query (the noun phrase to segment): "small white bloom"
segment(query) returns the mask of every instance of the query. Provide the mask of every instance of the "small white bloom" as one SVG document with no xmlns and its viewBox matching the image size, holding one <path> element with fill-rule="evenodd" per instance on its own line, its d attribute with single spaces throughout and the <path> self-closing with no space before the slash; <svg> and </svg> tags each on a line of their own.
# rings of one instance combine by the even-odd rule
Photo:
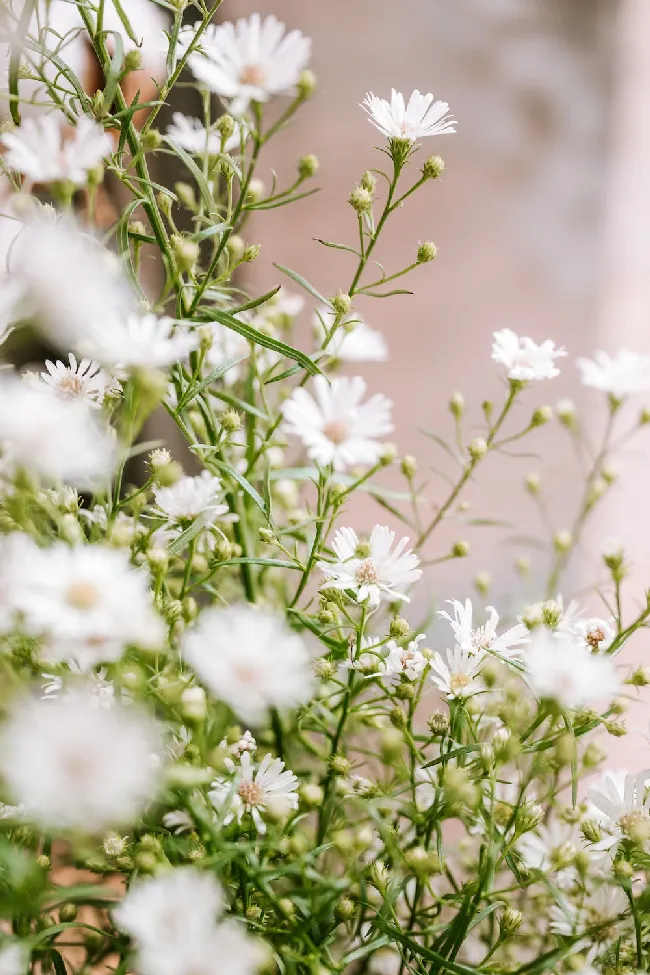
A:
<svg viewBox="0 0 650 975">
<path fill-rule="evenodd" d="M 419 634 L 404 647 L 400 647 L 393 639 L 386 644 L 387 655 L 383 661 L 382 676 L 387 677 L 403 676 L 412 681 L 417 679 L 421 676 L 427 665 L 427 659 L 418 648 L 418 644 L 425 639 L 425 634 Z"/>
<path fill-rule="evenodd" d="M 30 951 L 28 946 L 18 941 L 6 941 L 0 951 L 0 975 L 25 975 L 29 968 Z"/>
<path fill-rule="evenodd" d="M 650 390 L 650 356 L 639 354 L 624 348 L 613 356 L 601 351 L 596 352 L 593 359 L 579 358 L 576 363 L 579 370 L 582 384 L 610 394 L 620 399 L 629 394 L 644 392 Z"/>
<path fill-rule="evenodd" d="M 106 677 L 107 672 L 105 667 L 88 673 L 73 658 L 67 663 L 71 673 L 77 676 L 84 676 L 85 686 L 89 693 L 89 699 L 95 706 L 108 709 L 112 707 L 116 701 L 114 683 Z M 42 686 L 42 700 L 65 700 L 77 693 L 78 686 L 70 685 L 63 676 L 45 673 L 41 676 L 46 679 Z"/>
<path fill-rule="evenodd" d="M 54 362 L 50 360 L 45 361 L 46 370 L 39 374 L 28 373 L 24 376 L 35 388 L 57 394 L 60 398 L 79 400 L 87 406 L 97 409 L 101 407 L 106 396 L 117 392 L 120 388 L 120 384 L 96 363 L 88 359 L 77 360 L 73 353 L 69 353 L 67 366 L 61 359 Z"/>
<path fill-rule="evenodd" d="M 20 700 L 0 732 L 0 769 L 9 790 L 16 800 L 28 804 L 30 817 L 47 828 L 79 829 L 91 833 L 109 826 L 133 822 L 155 792 L 159 772 L 151 761 L 151 756 L 160 750 L 160 740 L 152 720 L 134 708 L 99 709 L 90 695 L 81 692 L 69 699 L 57 701 Z"/>
<path fill-rule="evenodd" d="M 231 753 L 236 756 L 240 756 L 245 752 L 252 754 L 257 750 L 257 742 L 250 730 L 246 730 L 240 739 L 231 746 L 230 749 Z"/>
<path fill-rule="evenodd" d="M 124 852 L 127 846 L 128 838 L 113 833 L 105 837 L 102 845 L 105 853 L 107 856 L 114 857 L 121 856 Z"/>
<path fill-rule="evenodd" d="M 217 811 L 227 805 L 228 811 L 223 821 L 225 825 L 236 818 L 239 823 L 245 814 L 250 814 L 259 833 L 266 833 L 266 825 L 263 816 L 267 810 L 274 818 L 286 816 L 291 810 L 298 808 L 298 778 L 289 770 L 285 769 L 285 763 L 278 758 L 274 758 L 269 754 L 265 755 L 256 770 L 249 752 L 244 752 L 241 757 L 241 762 L 235 773 L 234 781 L 222 778 L 215 780 L 208 795 Z"/>
<path fill-rule="evenodd" d="M 548 698 L 556 700 L 563 708 L 577 709 L 601 700 L 611 701 L 617 694 L 620 684 L 615 664 L 611 657 L 591 653 L 572 637 L 557 637 L 546 629 L 537 629 L 525 657 L 529 685 L 538 698 Z"/>
<path fill-rule="evenodd" d="M 52 482 L 64 481 L 79 488 L 96 486 L 110 476 L 115 463 L 115 442 L 110 429 L 94 417 L 89 409 L 81 402 L 52 397 L 34 389 L 13 374 L 4 374 L 0 380 L 0 445 L 5 463 L 10 470 L 22 469 L 37 478 Z"/>
<path fill-rule="evenodd" d="M 585 930 L 603 925 L 629 910 L 628 898 L 620 886 L 612 884 L 602 884 L 589 892 L 581 904 L 565 899 L 562 906 L 556 903 L 551 906 L 549 913 L 549 930 L 556 934 L 570 936 Z"/>
<path fill-rule="evenodd" d="M 7 167 L 23 174 L 36 183 L 69 182 L 81 186 L 87 182 L 89 171 L 96 167 L 112 150 L 111 143 L 102 126 L 85 116 L 81 116 L 72 128 L 63 115 L 57 113 L 24 120 L 20 126 L 2 136 L 4 147 L 3 159 Z"/>
<path fill-rule="evenodd" d="M 545 340 L 540 346 L 528 337 L 520 337 L 509 329 L 503 329 L 494 333 L 493 339 L 492 356 L 494 361 L 505 366 L 508 371 L 508 377 L 513 380 L 524 381 L 551 379 L 560 374 L 554 363 L 555 359 L 567 355 L 563 348 L 557 348 L 551 340 Z"/>
<path fill-rule="evenodd" d="M 210 25 L 202 35 L 200 53 L 191 54 L 188 63 L 197 80 L 217 95 L 228 100 L 231 113 L 238 116 L 244 113 L 251 102 L 266 102 L 275 94 L 294 94 L 301 73 L 308 63 L 311 51 L 311 41 L 295 29 L 285 34 L 286 26 L 271 15 L 263 19 L 256 12 L 249 20 L 239 19 L 235 24 L 227 23 L 218 26 Z"/>
<path fill-rule="evenodd" d="M 572 608 L 570 604 L 566 614 L 562 616 L 555 630 L 555 634 L 572 636 L 586 648 L 594 652 L 606 651 L 616 637 L 615 622 L 613 616 L 607 620 L 597 617 L 584 618 L 574 613 L 569 612 Z"/>
<path fill-rule="evenodd" d="M 449 108 L 448 103 L 434 99 L 434 95 L 430 93 L 423 95 L 417 89 L 412 92 L 407 104 L 403 94 L 392 89 L 390 102 L 371 93 L 367 94 L 361 106 L 368 114 L 372 123 L 387 137 L 411 141 L 430 136 L 455 133 L 455 120 L 448 114 Z"/>
<path fill-rule="evenodd" d="M 297 436 L 306 445 L 308 456 L 321 466 L 332 465 L 335 471 L 342 471 L 354 465 L 373 466 L 379 461 L 383 448 L 378 438 L 388 435 L 393 429 L 391 418 L 392 402 L 380 394 L 375 394 L 365 403 L 360 402 L 366 393 L 366 384 L 362 377 L 336 377 L 330 385 L 324 375 L 314 377 L 314 396 L 301 387 L 295 388 L 292 395 L 282 406 L 285 433 Z"/>
<path fill-rule="evenodd" d="M 598 813 L 605 816 L 604 826 L 620 837 L 633 835 L 640 830 L 650 840 L 650 796 L 645 797 L 646 785 L 650 774 L 647 770 L 636 774 L 630 774 L 620 771 L 604 773 L 594 786 L 588 791 L 587 798 Z"/>
<path fill-rule="evenodd" d="M 167 130 L 167 137 L 191 154 L 201 156 L 216 156 L 223 152 L 228 153 L 239 149 L 246 141 L 248 134 L 248 129 L 236 121 L 233 133 L 222 146 L 222 138 L 218 130 L 214 127 L 207 129 L 200 120 L 185 115 L 179 112 L 175 112 L 172 117 L 172 123 Z"/>
<path fill-rule="evenodd" d="M 353 313 L 343 320 L 326 346 L 326 351 L 333 357 L 342 361 L 357 362 L 382 362 L 387 360 L 389 355 L 388 346 L 384 337 L 380 332 L 369 327 L 360 315 Z M 329 331 L 333 325 L 336 315 L 329 306 L 322 306 L 314 317 L 314 325 L 318 339 L 322 342 L 326 338 L 324 327 Z"/>
<path fill-rule="evenodd" d="M 574 872 L 566 867 L 566 860 L 571 852 L 577 852 L 580 847 L 580 837 L 575 825 L 568 824 L 557 818 L 552 818 L 548 825 L 541 823 L 535 829 L 524 834 L 518 841 L 517 848 L 526 867 L 530 870 L 555 871 L 562 875 L 559 879 L 561 887 L 574 876 Z M 558 857 L 564 857 L 564 863 L 560 862 L 558 872 Z"/>
<path fill-rule="evenodd" d="M 484 690 L 484 685 L 479 675 L 487 654 L 482 651 L 470 652 L 457 645 L 452 650 L 447 649 L 443 655 L 435 651 L 430 661 L 431 672 L 430 679 L 449 699 L 464 699 Z"/>
<path fill-rule="evenodd" d="M 254 725 L 263 719 L 269 707 L 287 708 L 294 707 L 308 699 L 312 688 L 312 676 L 309 654 L 300 636 L 288 629 L 285 623 L 279 618 L 243 605 L 235 605 L 226 609 L 212 608 L 203 612 L 197 623 L 185 636 L 182 655 L 215 697 L 228 703 L 235 712 Z"/>
<path fill-rule="evenodd" d="M 490 614 L 485 625 L 474 628 L 473 623 L 473 609 L 471 599 L 466 599 L 464 605 L 458 600 L 450 601 L 454 612 L 453 618 L 445 611 L 439 611 L 438 616 L 450 622 L 457 644 L 463 649 L 472 652 L 486 650 L 506 660 L 521 659 L 524 646 L 530 642 L 529 631 L 524 624 L 518 623 L 499 636 L 497 634 L 499 616 L 495 608 L 491 606 L 486 607 L 486 612 Z"/>
<path fill-rule="evenodd" d="M 27 534 L 18 531 L 0 537 L 0 633 L 6 633 L 15 628 L 17 611 L 24 588 L 29 582 L 32 558 L 38 555 L 38 548 Z"/>
<path fill-rule="evenodd" d="M 163 516 L 169 524 L 180 523 L 193 520 L 199 516 L 209 512 L 210 522 L 220 516 L 229 512 L 228 506 L 221 500 L 223 493 L 221 480 L 204 469 L 199 476 L 185 476 L 169 487 L 154 487 L 154 496 L 157 507 L 154 512 Z"/>
<path fill-rule="evenodd" d="M 368 600 L 369 607 L 377 607 L 381 600 L 401 599 L 409 602 L 409 597 L 401 590 L 421 577 L 422 571 L 419 567 L 419 557 L 408 547 L 409 537 L 403 537 L 394 548 L 395 533 L 385 526 L 375 525 L 368 541 L 369 553 L 362 557 L 358 557 L 359 539 L 353 528 L 342 528 L 336 532 L 332 543 L 332 547 L 338 561 L 333 563 L 318 561 L 317 566 L 327 576 L 321 587 L 355 591 L 358 603 Z"/>
<path fill-rule="evenodd" d="M 128 644 L 154 648 L 160 645 L 164 636 L 164 625 L 153 609 L 148 577 L 142 569 L 134 569 L 130 564 L 128 554 L 121 550 L 96 544 L 72 547 L 58 541 L 49 548 L 37 550 L 31 557 L 29 577 L 15 600 L 29 632 L 46 638 L 43 656 L 52 661 L 68 660 L 71 656 L 83 670 L 95 664 L 117 660 Z"/>
<path fill-rule="evenodd" d="M 173 319 L 150 314 L 130 315 L 86 336 L 81 349 L 103 364 L 118 370 L 128 370 L 138 368 L 167 368 L 173 363 L 187 359 L 189 353 L 198 346 L 198 337 L 181 325 L 177 326 Z"/>
</svg>

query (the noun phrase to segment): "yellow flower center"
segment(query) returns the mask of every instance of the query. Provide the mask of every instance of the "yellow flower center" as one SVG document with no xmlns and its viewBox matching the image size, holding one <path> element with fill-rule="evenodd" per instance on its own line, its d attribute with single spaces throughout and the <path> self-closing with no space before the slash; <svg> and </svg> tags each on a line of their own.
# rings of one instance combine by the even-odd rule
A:
<svg viewBox="0 0 650 975">
<path fill-rule="evenodd" d="M 453 694 L 457 695 L 463 691 L 471 682 L 471 677 L 465 673 L 458 673 L 451 676 L 450 681 L 450 689 Z"/>
<path fill-rule="evenodd" d="M 324 426 L 323 431 L 324 435 L 333 443 L 338 445 L 344 442 L 348 437 L 348 430 L 346 424 L 341 421 L 331 421 Z"/>
<path fill-rule="evenodd" d="M 245 780 L 240 783 L 237 791 L 239 796 L 243 803 L 249 806 L 261 805 L 265 795 L 263 787 L 254 781 L 249 780 Z"/>
<path fill-rule="evenodd" d="M 355 575 L 356 582 L 360 585 L 372 585 L 377 583 L 377 569 L 375 564 L 372 559 L 366 559 L 361 562 L 356 570 Z"/>
<path fill-rule="evenodd" d="M 101 594 L 100 591 L 94 584 L 86 582 L 75 582 L 70 585 L 67 590 L 65 596 L 67 603 L 77 609 L 82 610 L 88 610 L 92 608 L 99 602 Z"/>
<path fill-rule="evenodd" d="M 243 67 L 239 78 L 240 84 L 258 87 L 263 86 L 265 79 L 265 73 L 261 66 L 256 64 L 250 64 Z"/>
</svg>

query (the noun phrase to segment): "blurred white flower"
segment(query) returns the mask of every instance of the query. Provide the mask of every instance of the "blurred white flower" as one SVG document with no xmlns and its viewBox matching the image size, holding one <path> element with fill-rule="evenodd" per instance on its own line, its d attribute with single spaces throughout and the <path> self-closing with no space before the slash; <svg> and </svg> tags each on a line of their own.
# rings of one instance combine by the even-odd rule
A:
<svg viewBox="0 0 650 975">
<path fill-rule="evenodd" d="M 409 597 L 400 590 L 421 578 L 422 570 L 418 568 L 420 559 L 408 547 L 409 537 L 403 537 L 394 548 L 395 533 L 384 526 L 375 525 L 370 535 L 367 554 L 358 555 L 359 539 L 353 528 L 341 528 L 335 534 L 331 544 L 338 561 L 331 563 L 320 561 L 316 565 L 327 576 L 321 587 L 355 591 L 358 603 L 367 600 L 370 607 L 377 607 L 381 600 L 401 599 L 409 602 Z"/>
<path fill-rule="evenodd" d="M 58 181 L 71 183 L 80 186 L 87 182 L 89 171 L 95 168 L 112 150 L 111 143 L 102 126 L 85 116 L 80 116 L 73 128 L 62 114 L 57 113 L 24 120 L 20 126 L 2 136 L 4 162 L 7 167 L 21 173 L 34 182 L 43 183 Z"/>
<path fill-rule="evenodd" d="M 184 476 L 171 486 L 154 488 L 154 496 L 157 507 L 153 513 L 163 516 L 169 524 L 190 521 L 203 514 L 209 512 L 211 522 L 221 515 L 229 513 L 228 505 L 222 502 L 223 490 L 221 480 L 204 469 L 199 476 Z"/>
<path fill-rule="evenodd" d="M 163 827 L 177 835 L 194 830 L 194 821 L 186 810 L 173 810 L 164 814 L 162 818 Z"/>
<path fill-rule="evenodd" d="M 538 628 L 534 633 L 525 657 L 528 684 L 539 699 L 546 698 L 555 700 L 563 707 L 573 709 L 584 707 L 600 700 L 610 702 L 618 693 L 620 681 L 614 661 L 611 657 L 591 653 L 584 645 L 570 636 L 555 635 L 546 628 Z"/>
<path fill-rule="evenodd" d="M 201 614 L 196 625 L 185 635 L 182 648 L 183 657 L 215 697 L 228 703 L 233 711 L 252 724 L 260 723 L 269 707 L 292 708 L 309 699 L 313 684 L 309 654 L 300 636 L 289 629 L 280 618 L 243 605 L 235 605 L 225 609 L 211 608 Z"/>
<path fill-rule="evenodd" d="M 115 441 L 111 429 L 94 417 L 92 412 L 82 402 L 61 399 L 44 394 L 12 374 L 0 376 L 0 447 L 5 467 L 11 470 L 21 469 L 37 478 L 52 482 L 66 482 L 81 489 L 96 486 L 109 477 L 116 461 Z"/>
<path fill-rule="evenodd" d="M 632 774 L 611 771 L 603 774 L 588 791 L 587 798 L 597 812 L 605 817 L 603 825 L 621 838 L 625 837 L 650 839 L 650 795 L 646 796 L 646 784 L 650 776 L 648 771 Z"/>
<path fill-rule="evenodd" d="M 106 667 L 87 673 L 72 659 L 68 664 L 71 674 L 78 676 L 82 675 L 90 696 L 89 700 L 98 707 L 105 708 L 110 708 L 116 703 L 114 683 L 106 677 L 107 672 Z M 42 692 L 41 700 L 56 700 L 69 698 L 77 692 L 78 685 L 68 684 L 64 676 L 44 673 L 40 676 L 46 679 L 41 688 Z"/>
<path fill-rule="evenodd" d="M 201 37 L 201 51 L 190 55 L 188 64 L 197 79 L 216 95 L 229 100 L 229 111 L 236 116 L 243 115 L 251 102 L 267 102 L 272 95 L 294 93 L 301 73 L 308 63 L 311 51 L 311 41 L 296 30 L 285 33 L 286 27 L 271 14 L 262 20 L 259 14 L 253 14 L 248 20 L 240 19 L 234 24 L 210 25 Z"/>
<path fill-rule="evenodd" d="M 452 649 L 448 649 L 442 654 L 435 652 L 429 661 L 431 669 L 430 679 L 448 699 L 464 699 L 484 690 L 484 685 L 479 675 L 487 655 L 484 651 L 470 652 L 457 645 Z"/>
<path fill-rule="evenodd" d="M 155 649 L 164 640 L 164 625 L 153 607 L 147 574 L 141 569 L 132 568 L 126 551 L 97 544 L 72 547 L 62 542 L 57 542 L 46 549 L 39 549 L 31 556 L 29 578 L 15 598 L 29 632 L 44 638 L 43 658 L 52 661 L 66 661 L 71 657 L 83 670 L 102 662 L 118 660 L 128 644 Z"/>
<path fill-rule="evenodd" d="M 424 634 L 418 634 L 413 640 L 409 641 L 405 647 L 401 647 L 393 640 L 388 641 L 386 648 L 388 652 L 383 661 L 382 677 L 396 677 L 403 676 L 410 680 L 416 680 L 421 676 L 427 665 L 427 659 L 418 648 L 419 643 L 426 638 Z"/>
<path fill-rule="evenodd" d="M 532 831 L 527 832 L 518 840 L 517 848 L 525 865 L 529 870 L 558 871 L 563 874 L 562 881 L 567 881 L 575 875 L 573 870 L 567 870 L 567 860 L 581 848 L 580 835 L 575 825 L 566 823 L 554 816 L 547 824 L 541 823 Z"/>
<path fill-rule="evenodd" d="M 79 348 L 106 366 L 120 371 L 141 368 L 167 368 L 174 362 L 186 360 L 190 352 L 198 347 L 198 337 L 183 325 L 177 325 L 173 319 L 166 317 L 159 318 L 153 313 L 141 315 L 133 314 L 115 321 L 107 328 L 97 329 L 86 336 Z"/>
<path fill-rule="evenodd" d="M 375 394 L 365 403 L 360 402 L 366 393 L 366 383 L 362 377 L 342 377 L 333 379 L 330 385 L 324 375 L 315 376 L 313 396 L 301 387 L 294 389 L 292 395 L 283 405 L 284 431 L 301 439 L 307 449 L 308 456 L 321 466 L 332 465 L 335 471 L 343 471 L 353 465 L 372 466 L 379 462 L 384 446 L 378 439 L 387 435 L 394 429 L 391 420 L 392 402 L 380 394 Z"/>
<path fill-rule="evenodd" d="M 175 112 L 172 117 L 172 122 L 167 129 L 167 137 L 191 154 L 202 156 L 206 155 L 216 156 L 223 152 L 227 153 L 241 148 L 243 138 L 244 145 L 248 134 L 248 129 L 236 121 L 233 133 L 222 146 L 221 133 L 214 127 L 207 129 L 199 119 L 187 116 L 179 112 Z"/>
<path fill-rule="evenodd" d="M 434 99 L 433 93 L 421 94 L 417 89 L 412 92 L 407 104 L 403 95 L 392 88 L 390 102 L 371 93 L 367 94 L 361 106 L 368 114 L 372 123 L 387 137 L 415 142 L 418 138 L 455 133 L 455 119 L 448 115 L 449 107 L 448 103 Z"/>
<path fill-rule="evenodd" d="M 119 382 L 102 369 L 97 363 L 85 358 L 78 361 L 73 353 L 69 353 L 67 366 L 61 359 L 54 362 L 50 360 L 45 361 L 46 370 L 39 374 L 30 372 L 23 374 L 29 383 L 39 390 L 53 393 L 65 399 L 77 400 L 94 409 L 100 409 L 107 394 L 114 394 L 121 388 Z"/>
<path fill-rule="evenodd" d="M 35 543 L 26 533 L 16 531 L 0 537 L 0 633 L 5 633 L 15 628 L 19 601 L 22 595 L 24 586 L 28 584 L 32 558 L 37 556 L 39 551 Z"/>
<path fill-rule="evenodd" d="M 605 923 L 609 920 L 629 911 L 630 904 L 625 892 L 616 884 L 603 883 L 588 892 L 581 904 L 564 898 L 562 904 L 554 903 L 550 908 L 548 929 L 555 934 L 570 936 Z M 598 971 L 590 966 L 586 966 L 587 973 Z"/>
<path fill-rule="evenodd" d="M 581 382 L 586 386 L 594 388 L 610 394 L 619 399 L 630 394 L 648 391 L 650 387 L 650 356 L 638 354 L 625 348 L 613 356 L 601 351 L 595 353 L 593 359 L 579 358 L 576 363 L 580 373 Z"/>
<path fill-rule="evenodd" d="M 293 809 L 298 808 L 298 780 L 292 771 L 285 769 L 285 762 L 269 754 L 265 755 L 256 768 L 249 751 L 243 751 L 240 764 L 236 769 L 233 779 L 219 778 L 212 783 L 212 788 L 208 795 L 217 810 L 227 809 L 223 821 L 226 825 L 235 819 L 240 823 L 245 814 L 250 814 L 258 832 L 262 834 L 266 833 L 265 812 L 269 813 L 275 818 L 286 816 Z"/>
<path fill-rule="evenodd" d="M 503 329 L 494 333 L 493 339 L 492 356 L 494 361 L 505 366 L 508 371 L 508 377 L 513 380 L 524 381 L 551 379 L 560 374 L 554 363 L 554 359 L 568 355 L 563 348 L 557 348 L 551 340 L 545 340 L 540 346 L 528 337 L 520 337 L 509 329 Z"/>
<path fill-rule="evenodd" d="M 30 817 L 47 828 L 68 828 L 93 833 L 110 826 L 131 823 L 154 796 L 160 768 L 152 760 L 152 755 L 160 752 L 161 742 L 152 719 L 135 708 L 98 708 L 90 693 L 81 691 L 72 697 L 57 701 L 19 699 L 0 733 L 0 769 L 9 791 L 16 801 L 28 804 Z"/>
<path fill-rule="evenodd" d="M 344 318 L 325 348 L 328 354 L 342 361 L 357 362 L 371 361 L 380 362 L 386 361 L 389 356 L 388 346 L 382 334 L 368 326 L 360 315 L 354 313 Z M 322 306 L 314 316 L 314 325 L 319 342 L 323 342 L 326 337 L 324 327 L 330 330 L 337 316 L 329 306 Z"/>
<path fill-rule="evenodd" d="M 0 975 L 25 975 L 29 968 L 30 951 L 27 945 L 18 941 L 5 941 L 2 948 L 0 948 Z"/>
<path fill-rule="evenodd" d="M 484 625 L 474 628 L 473 623 L 473 609 L 471 601 L 468 597 L 463 604 L 457 600 L 450 601 L 454 614 L 453 618 L 445 611 L 438 611 L 437 615 L 450 623 L 456 641 L 461 648 L 473 652 L 486 650 L 508 660 L 517 659 L 522 656 L 524 646 L 530 642 L 529 631 L 524 624 L 518 623 L 499 636 L 497 634 L 499 616 L 495 608 L 491 606 L 486 607 L 486 612 L 490 615 Z"/>
<path fill-rule="evenodd" d="M 612 616 L 607 620 L 597 617 L 586 618 L 579 616 L 576 612 L 570 613 L 571 606 L 569 606 L 566 614 L 562 616 L 554 632 L 559 636 L 566 635 L 576 638 L 588 649 L 592 651 L 606 651 L 610 646 L 616 635 L 615 620 Z"/>
<path fill-rule="evenodd" d="M 141 975 L 195 975 L 198 971 L 206 975 L 221 975 L 225 966 L 231 975 L 252 975 L 268 961 L 269 954 L 263 941 L 249 935 L 244 925 L 233 919 L 220 920 L 225 904 L 225 898 L 219 885 L 211 873 L 203 872 L 191 867 L 178 867 L 170 871 L 135 883 L 120 906 L 112 911 L 115 925 L 134 939 L 137 949 L 134 969 Z"/>
</svg>

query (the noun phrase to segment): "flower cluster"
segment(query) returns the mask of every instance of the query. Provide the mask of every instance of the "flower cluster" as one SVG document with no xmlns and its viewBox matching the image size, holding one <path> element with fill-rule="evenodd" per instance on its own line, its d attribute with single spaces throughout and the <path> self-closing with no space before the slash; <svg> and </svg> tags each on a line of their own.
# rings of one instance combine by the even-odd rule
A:
<svg viewBox="0 0 650 975">
<path fill-rule="evenodd" d="M 8 351 L 0 376 L 0 869 L 3 917 L 0 968 L 8 974 L 109 968 L 144 975 L 425 972 L 612 975 L 648 969 L 650 961 L 650 775 L 642 758 L 631 771 L 606 768 L 606 742 L 626 735 L 625 705 L 650 684 L 650 672 L 624 664 L 620 651 L 650 624 L 650 601 L 628 613 L 626 548 L 608 540 L 582 607 L 560 594 L 593 513 L 615 479 L 612 451 L 648 425 L 629 400 L 650 390 L 650 359 L 627 350 L 575 360 L 580 377 L 607 413 L 602 447 L 588 450 L 573 523 L 553 528 L 544 547 L 518 549 L 516 567 L 526 586 L 492 592 L 486 570 L 474 579 L 481 601 L 446 597 L 446 562 L 468 558 L 470 542 L 447 534 L 466 519 L 464 494 L 485 460 L 554 420 L 550 406 L 535 406 L 521 422 L 530 385 L 553 380 L 570 359 L 565 347 L 500 329 L 492 336 L 492 356 L 506 385 L 502 405 L 483 402 L 481 427 L 460 391 L 450 396 L 452 442 L 429 432 L 454 465 L 447 493 L 431 498 L 416 459 L 385 440 L 394 433 L 392 400 L 368 387 L 362 364 L 387 361 L 393 342 L 359 314 L 370 298 L 392 298 L 394 279 L 427 273 L 437 247 L 425 241 L 395 270 L 374 264 L 374 246 L 413 194 L 432 191 L 445 163 L 434 154 L 412 175 L 424 140 L 456 132 L 447 103 L 417 90 L 362 101 L 381 151 L 350 192 L 353 243 L 319 241 L 344 252 L 352 267 L 329 298 L 294 270 L 279 267 L 276 285 L 263 295 L 238 270 L 258 257 L 251 215 L 300 201 L 319 164 L 310 152 L 264 183 L 265 147 L 312 95 L 311 40 L 267 14 L 219 24 L 205 3 L 11 1 L 0 10 L 0 102 L 6 117 L 0 140 L 0 335 Z M 155 127 L 180 78 L 198 88 L 197 118 L 174 112 L 164 134 Z M 14 369 L 15 349 L 33 348 L 33 335 L 44 337 L 53 358 Z M 557 406 L 558 429 L 582 444 L 583 426 L 572 402 Z M 554 517 L 538 474 L 524 484 L 549 525 Z M 158 181 L 158 163 L 171 153 L 183 176 L 171 189 Z M 143 272 L 143 253 L 155 253 L 159 285 Z M 121 210 L 110 195 L 121 182 Z"/>
</svg>

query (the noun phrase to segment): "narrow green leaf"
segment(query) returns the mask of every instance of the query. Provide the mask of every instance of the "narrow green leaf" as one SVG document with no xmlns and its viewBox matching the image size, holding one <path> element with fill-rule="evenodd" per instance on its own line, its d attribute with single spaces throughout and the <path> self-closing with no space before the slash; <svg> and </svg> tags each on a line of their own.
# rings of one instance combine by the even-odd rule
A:
<svg viewBox="0 0 650 975">
<path fill-rule="evenodd" d="M 191 239 L 197 242 L 207 239 L 218 234 L 220 234 L 227 230 L 231 229 L 231 225 L 225 222 L 220 222 L 207 227 L 191 236 Z"/>
<path fill-rule="evenodd" d="M 404 289 L 395 289 L 387 292 L 381 293 L 374 291 L 367 291 L 360 289 L 359 293 L 368 296 L 376 298 L 386 298 L 398 295 L 413 295 L 412 291 Z"/>
<path fill-rule="evenodd" d="M 19 106 L 19 98 L 18 85 L 20 65 L 20 61 L 23 45 L 36 4 L 36 0 L 26 0 L 20 16 L 18 20 L 16 36 L 10 50 L 10 57 L 8 77 L 8 84 L 11 118 L 16 125 L 20 125 L 21 121 Z"/>
<path fill-rule="evenodd" d="M 296 283 L 309 292 L 314 297 L 324 304 L 328 305 L 331 303 L 311 285 L 306 279 L 296 272 L 279 264 L 273 264 L 276 268 L 289 277 Z"/>
<path fill-rule="evenodd" d="M 140 49 L 140 43 L 133 30 L 122 6 L 121 0 L 112 0 L 113 4 L 120 19 L 127 35 L 132 42 Z"/>
<path fill-rule="evenodd" d="M 175 555 L 181 552 L 189 543 L 206 526 L 211 523 L 213 517 L 211 512 L 208 510 L 202 512 L 187 529 L 186 529 L 175 539 L 170 542 L 166 549 L 169 555 Z"/>
<path fill-rule="evenodd" d="M 271 567 L 285 568 L 302 571 L 301 566 L 285 560 L 273 559 L 267 559 L 260 557 L 240 557 L 238 558 L 229 559 L 219 563 L 217 567 L 220 568 L 225 566 L 249 564 Z"/>
<path fill-rule="evenodd" d="M 281 197 L 274 200 L 262 201 L 259 203 L 250 204 L 246 205 L 245 209 L 250 211 L 269 210 L 293 203 L 319 192 L 319 188 L 315 188 L 301 193 Z"/>
<path fill-rule="evenodd" d="M 390 943 L 390 935 L 385 934 L 368 942 L 344 956 L 340 963 L 341 967 L 345 967 L 353 962 L 358 960 Z"/>
<path fill-rule="evenodd" d="M 211 462 L 228 476 L 237 482 L 244 492 L 249 496 L 264 515 L 268 522 L 270 519 L 270 514 L 267 509 L 264 500 L 250 483 L 243 475 L 226 463 L 214 457 Z"/>
<path fill-rule="evenodd" d="M 109 35 L 113 38 L 115 49 L 110 61 L 110 65 L 103 94 L 105 106 L 109 107 L 113 104 L 119 83 L 121 79 L 124 62 L 124 48 L 122 36 L 119 32 L 113 31 L 106 31 L 101 33 Z"/>
<path fill-rule="evenodd" d="M 237 332 L 252 342 L 276 352 L 299 363 L 304 369 L 312 375 L 320 374 L 321 370 L 311 358 L 304 353 L 272 337 L 267 335 L 250 325 L 225 312 L 215 309 L 206 309 L 203 313 L 208 320 L 216 321 Z"/>
<path fill-rule="evenodd" d="M 338 243 L 329 241 L 319 238 L 314 238 L 314 240 L 322 245 L 327 247 L 352 253 L 358 257 L 360 256 L 358 250 L 348 245 Z"/>
<path fill-rule="evenodd" d="M 219 364 L 209 375 L 202 380 L 186 390 L 175 412 L 179 414 L 202 390 L 216 382 L 228 371 L 244 359 L 246 356 L 238 356 L 226 359 Z"/>
<path fill-rule="evenodd" d="M 279 285 L 257 298 L 249 301 L 232 310 L 232 314 L 236 314 L 253 309 L 265 303 L 277 294 L 282 287 Z"/>
<path fill-rule="evenodd" d="M 472 920 L 468 927 L 467 932 L 471 931 L 474 927 L 478 926 L 484 919 L 500 907 L 504 907 L 507 905 L 502 901 L 496 901 L 478 912 Z"/>
<path fill-rule="evenodd" d="M 478 969 L 450 960 L 432 949 L 425 948 L 402 931 L 389 924 L 378 914 L 376 920 L 377 925 L 382 928 L 397 942 L 407 948 L 415 957 L 432 961 L 437 963 L 443 971 L 451 972 L 455 975 L 478 975 Z"/>
<path fill-rule="evenodd" d="M 210 213 L 214 204 L 213 197 L 207 182 L 202 172 L 192 157 L 170 137 L 166 136 L 166 141 L 183 162 L 195 179 L 201 195 Z"/>
<path fill-rule="evenodd" d="M 141 287 L 134 267 L 130 248 L 128 227 L 133 214 L 138 207 L 142 204 L 141 200 L 137 199 L 130 202 L 123 211 L 116 229 L 116 240 L 119 253 L 124 257 L 124 266 L 128 277 L 136 291 L 141 301 L 148 301 Z"/>
</svg>

